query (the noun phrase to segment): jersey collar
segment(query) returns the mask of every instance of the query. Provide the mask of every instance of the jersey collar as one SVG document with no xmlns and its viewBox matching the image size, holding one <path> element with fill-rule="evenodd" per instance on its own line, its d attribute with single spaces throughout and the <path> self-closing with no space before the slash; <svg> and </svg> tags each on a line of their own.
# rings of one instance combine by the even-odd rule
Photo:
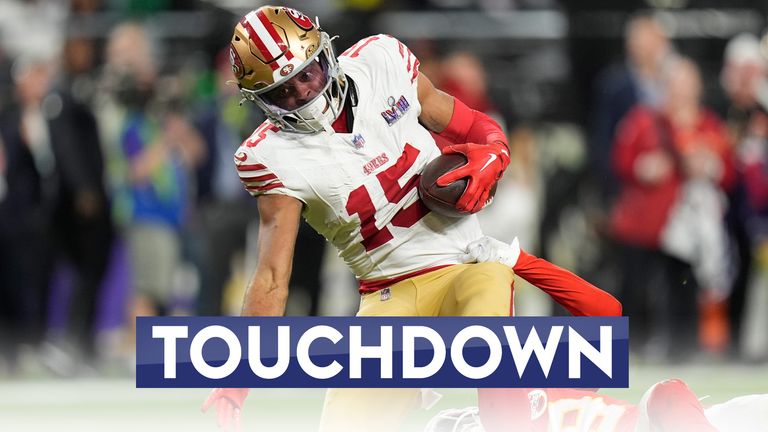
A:
<svg viewBox="0 0 768 432">
<path fill-rule="evenodd" d="M 358 100 L 356 86 L 352 78 L 347 75 L 346 77 L 349 83 L 349 90 L 348 90 L 344 105 L 340 114 L 332 124 L 333 129 L 338 133 L 351 133 L 353 129 L 354 119 L 354 108 L 356 108 L 358 104 Z"/>
</svg>

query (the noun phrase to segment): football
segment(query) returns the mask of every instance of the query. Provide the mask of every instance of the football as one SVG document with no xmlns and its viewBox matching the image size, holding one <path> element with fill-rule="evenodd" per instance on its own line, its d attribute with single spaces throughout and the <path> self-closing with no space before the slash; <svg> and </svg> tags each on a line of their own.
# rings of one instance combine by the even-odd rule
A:
<svg viewBox="0 0 768 432">
<path fill-rule="evenodd" d="M 467 163 L 466 157 L 461 154 L 446 154 L 441 155 L 430 162 L 424 169 L 421 176 L 418 189 L 421 199 L 430 210 L 442 215 L 455 218 L 467 216 L 472 213 L 456 210 L 455 205 L 465 190 L 467 185 L 468 180 L 464 178 L 455 181 L 444 187 L 437 186 L 437 179 L 446 173 Z M 492 187 L 486 206 L 490 203 L 496 191 L 496 184 Z"/>
</svg>

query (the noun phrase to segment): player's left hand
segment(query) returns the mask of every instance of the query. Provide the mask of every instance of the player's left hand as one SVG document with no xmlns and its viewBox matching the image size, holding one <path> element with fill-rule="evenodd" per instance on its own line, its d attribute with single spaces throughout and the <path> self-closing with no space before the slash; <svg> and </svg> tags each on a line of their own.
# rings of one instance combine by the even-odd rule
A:
<svg viewBox="0 0 768 432">
<path fill-rule="evenodd" d="M 491 237 L 485 236 L 472 242 L 468 245 L 466 253 L 461 258 L 464 263 L 473 262 L 481 263 L 485 262 L 498 262 L 513 268 L 516 264 L 520 254 L 520 248 L 518 239 L 516 236 L 510 245 Z"/>
<path fill-rule="evenodd" d="M 215 405 L 218 426 L 226 431 L 230 431 L 240 432 L 240 415 L 242 406 L 249 392 L 248 388 L 218 388 L 211 391 L 208 397 L 202 405 L 202 409 L 205 413 L 212 405 Z"/>
<path fill-rule="evenodd" d="M 469 143 L 447 146 L 442 149 L 442 154 L 462 154 L 468 159 L 466 164 L 443 175 L 437 181 L 437 186 L 444 187 L 460 178 L 467 178 L 468 182 L 464 192 L 456 204 L 457 209 L 464 212 L 475 213 L 483 208 L 495 183 L 501 178 L 510 160 L 509 151 L 505 143 L 499 142 L 488 144 Z"/>
</svg>

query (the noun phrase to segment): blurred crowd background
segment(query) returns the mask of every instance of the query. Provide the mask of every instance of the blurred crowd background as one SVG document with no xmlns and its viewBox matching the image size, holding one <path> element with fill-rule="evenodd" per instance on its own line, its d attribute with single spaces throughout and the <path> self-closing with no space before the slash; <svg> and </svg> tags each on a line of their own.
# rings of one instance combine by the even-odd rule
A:
<svg viewBox="0 0 768 432">
<path fill-rule="evenodd" d="M 513 157 L 493 205 L 479 214 L 487 234 L 508 242 L 517 235 L 526 249 L 572 270 L 619 297 L 630 319 L 632 352 L 637 360 L 652 362 L 768 362 L 768 46 L 763 39 L 768 1 L 664 0 L 393 0 L 310 0 L 285 4 L 321 18 L 321 26 L 333 36 L 339 53 L 366 35 L 386 32 L 404 41 L 420 59 L 422 71 L 440 87 L 499 120 L 509 133 Z M 264 119 L 255 106 L 243 105 L 232 79 L 227 50 L 233 26 L 244 13 L 263 4 L 253 0 L 0 0 L 0 376 L 109 374 L 131 372 L 135 315 L 237 315 L 246 280 L 254 266 L 258 224 L 256 203 L 241 186 L 232 161 L 233 151 Z M 304 225 L 299 234 L 288 313 L 292 315 L 350 315 L 357 309 L 356 283 L 327 243 Z M 523 315 L 564 314 L 541 293 L 518 280 L 516 309 Z"/>
</svg>

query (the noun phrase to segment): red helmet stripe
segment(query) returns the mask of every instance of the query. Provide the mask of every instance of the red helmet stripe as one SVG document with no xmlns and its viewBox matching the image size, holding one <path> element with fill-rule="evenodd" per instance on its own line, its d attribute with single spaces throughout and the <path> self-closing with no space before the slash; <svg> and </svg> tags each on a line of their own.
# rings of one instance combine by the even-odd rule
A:
<svg viewBox="0 0 768 432">
<path fill-rule="evenodd" d="M 252 24 L 248 14 L 241 21 L 241 23 L 248 32 L 249 38 L 256 46 L 272 70 L 276 70 L 278 67 L 277 63 L 273 62 L 272 63 L 273 57 L 269 50 L 263 42 L 259 36 L 256 30 Z"/>
<path fill-rule="evenodd" d="M 262 10 L 258 10 L 256 14 L 259 20 L 266 30 L 279 49 L 280 53 L 273 57 L 279 57 L 281 53 L 285 53 L 287 60 L 291 60 L 294 57 L 283 40 L 274 28 L 274 27 L 269 20 Z"/>
</svg>

